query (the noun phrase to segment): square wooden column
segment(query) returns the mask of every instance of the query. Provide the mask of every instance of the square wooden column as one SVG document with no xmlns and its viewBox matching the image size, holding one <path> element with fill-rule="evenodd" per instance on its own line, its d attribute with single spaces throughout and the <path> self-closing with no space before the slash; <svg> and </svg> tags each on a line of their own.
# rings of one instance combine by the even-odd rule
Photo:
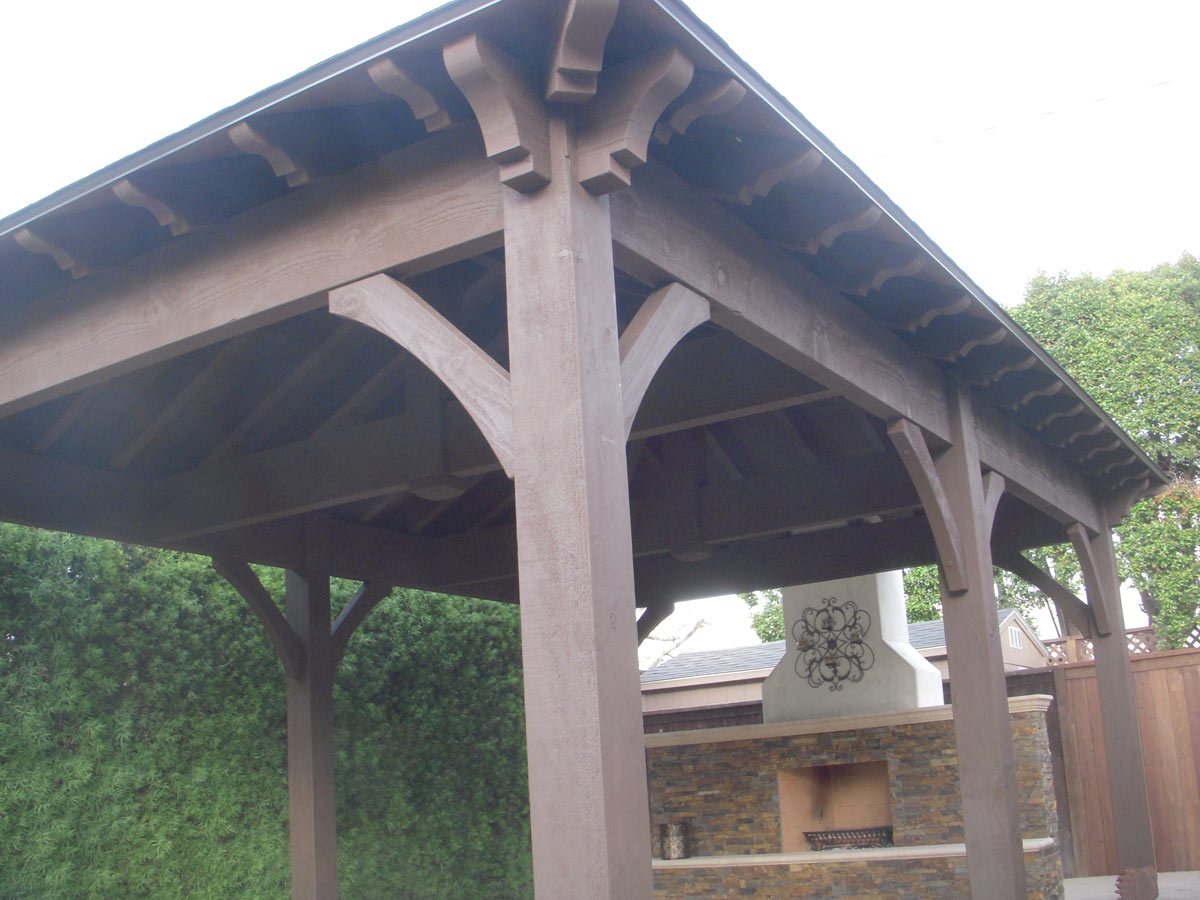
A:
<svg viewBox="0 0 1200 900">
<path fill-rule="evenodd" d="M 652 894 L 650 830 L 639 687 L 631 541 L 614 278 L 608 200 L 581 189 L 574 171 L 573 122 L 554 114 L 549 121 L 551 181 L 528 195 L 504 187 L 505 249 L 524 682 L 535 890 L 543 898 L 603 897 L 636 900 Z"/>
<path fill-rule="evenodd" d="M 990 544 L 992 515 L 985 505 L 970 388 L 951 379 L 949 394 L 953 443 L 936 462 L 959 538 L 966 592 L 950 594 L 942 577 L 942 598 L 966 843 L 968 875 L 974 898 L 1025 898 L 1027 894 L 1009 710 L 998 625 L 997 606 Z"/>
<path fill-rule="evenodd" d="M 332 900 L 338 896 L 334 780 L 332 683 L 334 670 L 330 622 L 330 595 L 328 575 L 286 571 L 286 619 L 303 644 L 304 669 L 297 675 L 287 677 L 287 751 L 292 888 L 293 900 Z"/>
</svg>

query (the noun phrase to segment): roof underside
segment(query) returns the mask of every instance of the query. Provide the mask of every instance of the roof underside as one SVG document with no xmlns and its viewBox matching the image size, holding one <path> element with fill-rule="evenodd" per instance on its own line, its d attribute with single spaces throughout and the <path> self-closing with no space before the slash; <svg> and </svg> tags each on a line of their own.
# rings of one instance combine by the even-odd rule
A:
<svg viewBox="0 0 1200 900">
<path fill-rule="evenodd" d="M 378 532 L 489 549 L 493 559 L 512 557 L 512 485 L 455 399 L 410 356 L 374 331 L 332 317 L 319 299 L 289 317 L 0 417 L 0 446 L 10 474 L 0 493 L 0 517 L 210 552 L 248 545 L 261 562 L 285 562 L 274 550 L 300 515 L 313 511 Z M 940 367 L 958 367 L 981 396 L 1085 475 L 1100 495 L 1163 483 L 1163 475 L 1082 391 L 853 166 L 682 8 L 670 2 L 625 0 L 606 47 L 607 66 L 672 40 L 697 63 L 698 77 L 659 124 L 731 76 L 750 90 L 742 103 L 651 142 L 651 155 Z M 628 457 L 638 583 L 687 597 L 775 584 L 774 558 L 812 557 L 811 580 L 856 573 L 870 545 L 874 570 L 932 561 L 933 547 L 917 498 L 879 419 L 712 324 L 694 331 L 668 358 L 635 422 Z M 196 241 L 254 211 L 411 147 L 475 131 L 471 110 L 445 72 L 439 48 L 454 36 L 479 29 L 516 59 L 542 61 L 554 33 L 559 5 L 548 0 L 456 3 L 302 74 L 0 222 L 0 329 L 82 281 L 102 279 L 174 242 Z M 465 258 L 394 272 L 502 365 L 507 364 L 503 247 L 488 244 Z M 681 457 L 697 460 L 699 503 L 722 513 L 699 557 L 682 566 L 662 512 L 669 473 Z M 996 530 L 1013 547 L 1061 540 L 1059 524 L 1010 495 L 1002 501 Z M 367 68 L 385 58 L 415 77 L 436 102 L 423 120 Z M 511 561 L 428 586 L 515 600 Z M 81 513 L 68 495 L 82 485 L 89 494 L 175 498 L 166 511 L 139 506 Z M 617 272 L 618 319 L 624 328 L 654 287 L 644 272 Z M 437 448 L 413 436 L 415 418 L 443 423 Z M 325 465 L 324 490 L 295 483 Z M 410 447 L 390 464 L 380 450 L 391 442 Z M 33 504 L 29 478 L 47 498 Z M 778 496 L 804 499 L 781 511 Z"/>
</svg>

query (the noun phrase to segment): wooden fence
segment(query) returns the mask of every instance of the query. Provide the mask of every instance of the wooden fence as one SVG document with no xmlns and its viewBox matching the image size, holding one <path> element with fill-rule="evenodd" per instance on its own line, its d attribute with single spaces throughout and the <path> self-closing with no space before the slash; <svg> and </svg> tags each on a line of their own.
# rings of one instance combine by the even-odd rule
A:
<svg viewBox="0 0 1200 900">
<path fill-rule="evenodd" d="M 1160 871 L 1200 870 L 1200 650 L 1179 650 L 1131 656 L 1157 860 Z M 1108 777 L 1094 662 L 1061 664 L 1054 673 L 1076 875 L 1114 875 L 1117 871 L 1113 826 L 1113 813 L 1106 788 Z"/>
</svg>

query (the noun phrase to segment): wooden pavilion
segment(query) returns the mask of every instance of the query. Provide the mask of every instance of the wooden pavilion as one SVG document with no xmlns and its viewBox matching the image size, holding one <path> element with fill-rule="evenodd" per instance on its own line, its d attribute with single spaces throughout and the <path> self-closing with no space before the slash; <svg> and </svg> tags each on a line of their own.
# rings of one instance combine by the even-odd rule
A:
<svg viewBox="0 0 1200 900">
<path fill-rule="evenodd" d="M 394 585 L 521 603 L 535 882 L 538 896 L 648 897 L 652 888 L 636 643 L 680 599 L 940 562 L 954 691 L 970 882 L 977 897 L 1023 897 L 1023 866 L 992 582 L 993 560 L 1050 592 L 1075 628 L 1094 639 L 1122 867 L 1155 866 L 1110 527 L 1166 479 L 1124 432 L 889 199 L 677 0 L 459 0 L 202 121 L 0 222 L 0 519 L 210 555 L 259 616 L 286 669 L 293 896 L 336 897 L 331 679 L 352 630 Z M 1087 604 L 1026 562 L 1019 550 L 1070 538 L 1081 557 Z M 247 566 L 252 561 L 288 569 L 283 612 Z M 331 623 L 328 578 L 362 580 L 356 600 Z"/>
</svg>

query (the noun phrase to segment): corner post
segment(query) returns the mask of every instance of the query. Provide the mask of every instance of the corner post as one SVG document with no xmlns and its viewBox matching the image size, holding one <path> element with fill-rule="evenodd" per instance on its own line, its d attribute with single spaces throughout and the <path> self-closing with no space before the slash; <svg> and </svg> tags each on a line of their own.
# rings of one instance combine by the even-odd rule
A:
<svg viewBox="0 0 1200 900">
<path fill-rule="evenodd" d="M 999 632 L 990 541 L 992 522 L 986 508 L 970 388 L 951 375 L 948 393 L 953 443 L 935 463 L 959 534 L 966 591 L 950 594 L 943 576 L 941 583 L 967 855 L 968 874 L 973 897 L 1026 898 L 1025 873 L 1010 720 Z"/>
<path fill-rule="evenodd" d="M 1120 585 L 1111 531 L 1106 528 L 1094 535 L 1078 523 L 1067 528 L 1078 557 L 1093 618 L 1092 639 L 1108 775 L 1108 787 L 1113 812 L 1118 868 L 1130 882 L 1130 890 L 1122 890 L 1121 897 L 1130 900 L 1149 900 L 1157 895 L 1156 862 L 1132 668 L 1128 650 L 1120 593 Z"/>
<path fill-rule="evenodd" d="M 505 252 L 513 416 L 514 470 L 534 877 L 537 897 L 649 898 L 652 891 L 648 802 L 638 676 L 631 532 L 625 454 L 625 431 L 608 198 L 590 194 L 578 182 L 573 114 L 570 110 L 549 113 L 550 182 L 529 194 L 504 189 Z"/>
<path fill-rule="evenodd" d="M 331 633 L 330 586 L 323 535 L 319 526 L 310 521 L 305 524 L 305 571 L 285 571 L 286 619 L 303 644 L 305 664 L 300 674 L 287 677 L 287 757 L 289 800 L 289 821 L 293 900 L 334 900 L 338 897 L 334 779 L 332 684 L 335 666 Z"/>
</svg>

